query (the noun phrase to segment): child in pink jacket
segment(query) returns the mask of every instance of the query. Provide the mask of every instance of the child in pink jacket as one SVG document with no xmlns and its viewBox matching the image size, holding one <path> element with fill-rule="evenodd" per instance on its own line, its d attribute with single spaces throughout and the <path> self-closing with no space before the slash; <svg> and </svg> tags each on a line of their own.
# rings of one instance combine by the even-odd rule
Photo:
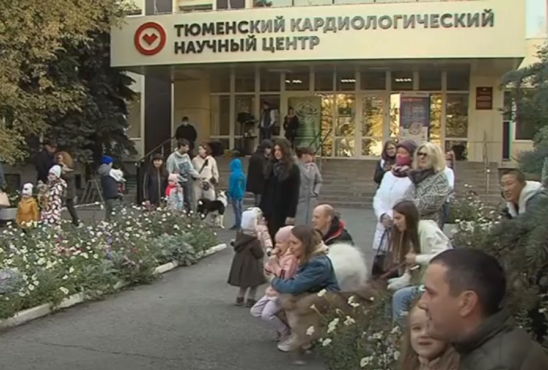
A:
<svg viewBox="0 0 548 370">
<path fill-rule="evenodd" d="M 272 256 L 269 261 L 265 264 L 265 271 L 283 279 L 289 279 L 295 276 L 298 266 L 297 257 L 289 250 L 289 239 L 291 232 L 292 226 L 285 226 L 276 233 L 275 240 L 275 247 L 272 252 Z M 276 328 L 276 341 L 282 341 L 286 339 L 290 336 L 290 330 L 276 315 L 282 308 L 277 292 L 270 286 L 266 290 L 265 294 L 251 309 L 251 315 L 271 323 Z"/>
</svg>

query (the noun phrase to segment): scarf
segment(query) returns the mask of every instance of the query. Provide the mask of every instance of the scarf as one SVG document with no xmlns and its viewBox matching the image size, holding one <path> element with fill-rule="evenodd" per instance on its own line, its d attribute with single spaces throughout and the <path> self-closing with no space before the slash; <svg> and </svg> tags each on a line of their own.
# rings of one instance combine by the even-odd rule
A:
<svg viewBox="0 0 548 370">
<path fill-rule="evenodd" d="M 166 189 L 166 197 L 170 197 L 173 191 L 177 192 L 178 186 L 176 185 L 168 185 L 168 187 Z"/>
<path fill-rule="evenodd" d="M 392 174 L 396 177 L 401 178 L 406 177 L 408 176 L 410 171 L 410 167 L 406 165 L 402 165 L 404 166 L 397 166 L 393 167 L 392 172 Z"/>
<path fill-rule="evenodd" d="M 273 170 L 275 177 L 280 177 L 280 175 L 283 171 L 283 163 L 280 161 L 278 161 L 273 164 Z"/>
<path fill-rule="evenodd" d="M 435 174 L 434 170 L 432 168 L 429 168 L 425 169 L 421 169 L 413 170 L 409 172 L 409 177 L 412 183 L 415 185 L 419 184 L 427 178 Z"/>
</svg>

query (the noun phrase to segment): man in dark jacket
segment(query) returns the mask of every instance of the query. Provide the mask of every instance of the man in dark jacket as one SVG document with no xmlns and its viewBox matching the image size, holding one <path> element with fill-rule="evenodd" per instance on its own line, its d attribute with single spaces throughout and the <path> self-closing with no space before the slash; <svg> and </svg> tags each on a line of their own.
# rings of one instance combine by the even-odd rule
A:
<svg viewBox="0 0 548 370">
<path fill-rule="evenodd" d="M 427 329 L 429 335 L 434 338 L 452 344 L 461 357 L 460 368 L 468 370 L 548 370 L 548 356 L 539 344 L 533 341 L 525 331 L 517 327 L 509 313 L 502 305 L 506 290 L 506 279 L 504 271 L 496 259 L 480 250 L 468 248 L 446 250 L 432 259 L 424 275 L 424 292 L 419 302 L 419 307 L 425 310 L 428 318 Z"/>
<path fill-rule="evenodd" d="M 103 156 L 101 162 L 98 172 L 100 179 L 103 199 L 105 204 L 105 220 L 110 221 L 113 213 L 119 205 L 120 201 L 119 188 L 119 183 L 111 174 L 113 162 L 113 158 L 108 156 Z"/>
<path fill-rule="evenodd" d="M 197 138 L 197 132 L 194 126 L 189 123 L 189 119 L 185 116 L 182 120 L 181 125 L 177 129 L 175 135 L 177 141 L 184 139 L 188 140 L 190 149 L 189 154 L 192 158 L 193 152 Z"/>
<path fill-rule="evenodd" d="M 57 145 L 55 141 L 51 140 L 48 140 L 43 143 L 43 149 L 38 153 L 34 156 L 33 161 L 35 168 L 37 172 L 37 182 L 41 180 L 44 184 L 48 184 L 48 177 L 49 171 L 55 163 L 54 155 L 57 150 Z"/>
<path fill-rule="evenodd" d="M 345 224 L 335 212 L 332 206 L 328 205 L 319 205 L 314 209 L 312 222 L 315 229 L 321 233 L 324 243 L 328 246 L 337 243 L 344 243 L 353 244 L 353 240 L 350 234 L 345 228 Z"/>
<path fill-rule="evenodd" d="M 249 161 L 247 176 L 246 191 L 254 194 L 254 202 L 256 207 L 258 207 L 260 203 L 260 198 L 263 191 L 265 176 L 265 170 L 266 162 L 270 155 L 273 145 L 272 140 L 263 140 L 251 157 Z"/>
</svg>

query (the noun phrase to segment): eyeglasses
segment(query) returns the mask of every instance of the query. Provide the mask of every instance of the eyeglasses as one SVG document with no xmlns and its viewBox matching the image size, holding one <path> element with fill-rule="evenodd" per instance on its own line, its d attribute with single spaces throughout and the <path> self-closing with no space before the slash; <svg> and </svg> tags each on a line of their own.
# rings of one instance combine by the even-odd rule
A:
<svg viewBox="0 0 548 370">
<path fill-rule="evenodd" d="M 426 153 L 422 152 L 418 152 L 417 155 L 419 157 L 426 157 L 429 155 Z"/>
</svg>

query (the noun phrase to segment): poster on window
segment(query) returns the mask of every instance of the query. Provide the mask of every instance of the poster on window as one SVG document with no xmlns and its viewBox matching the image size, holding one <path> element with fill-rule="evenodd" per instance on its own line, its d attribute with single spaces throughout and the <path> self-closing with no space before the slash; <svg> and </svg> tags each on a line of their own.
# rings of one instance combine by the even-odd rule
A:
<svg viewBox="0 0 548 370">
<path fill-rule="evenodd" d="M 295 147 L 306 147 L 310 146 L 313 150 L 318 150 L 321 139 L 318 134 L 320 133 L 321 127 L 322 98 L 313 96 L 314 97 L 293 97 L 288 99 L 289 106 L 293 108 L 299 120 L 299 125 L 296 138 L 295 139 Z"/>
<path fill-rule="evenodd" d="M 430 95 L 427 93 L 402 93 L 400 96 L 400 110 L 399 114 L 400 124 L 400 136 L 401 140 L 413 140 L 419 145 L 424 142 L 428 141 L 429 137 L 430 115 Z"/>
</svg>

